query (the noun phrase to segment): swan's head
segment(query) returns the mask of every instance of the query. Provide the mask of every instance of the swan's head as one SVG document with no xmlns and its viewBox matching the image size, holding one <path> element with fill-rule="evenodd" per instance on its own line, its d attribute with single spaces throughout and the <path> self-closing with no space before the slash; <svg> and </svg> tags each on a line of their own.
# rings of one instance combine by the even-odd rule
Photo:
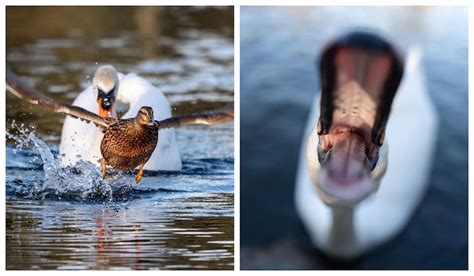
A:
<svg viewBox="0 0 474 276">
<path fill-rule="evenodd" d="M 307 150 L 306 155 L 310 170 L 310 175 L 315 189 L 322 201 L 331 206 L 336 206 L 353 207 L 362 201 L 375 191 L 377 190 L 381 179 L 384 174 L 387 164 L 387 144 L 379 145 L 372 143 L 360 129 L 343 127 L 331 129 L 330 133 L 323 135 L 318 135 L 317 127 L 312 131 L 307 142 Z"/>
<path fill-rule="evenodd" d="M 114 104 L 117 96 L 119 84 L 119 80 L 117 72 L 113 66 L 109 65 L 103 65 L 105 66 L 100 66 L 94 74 L 93 83 L 94 94 L 96 95 L 99 112 L 100 117 L 111 117 Z"/>
<path fill-rule="evenodd" d="M 320 116 L 317 125 L 308 138 L 306 153 L 311 179 L 320 198 L 328 205 L 353 207 L 377 190 L 380 180 L 384 173 L 387 164 L 386 145 L 384 145 L 385 130 L 393 99 L 401 79 L 403 70 L 403 66 L 398 56 L 390 45 L 383 39 L 371 33 L 359 32 L 354 32 L 341 37 L 327 47 L 323 53 L 320 64 L 322 91 L 321 97 Z"/>
<path fill-rule="evenodd" d="M 146 106 L 142 106 L 139 110 L 135 118 L 135 121 L 140 125 L 145 125 L 150 126 L 154 124 L 154 120 L 153 109 L 150 107 Z"/>
</svg>

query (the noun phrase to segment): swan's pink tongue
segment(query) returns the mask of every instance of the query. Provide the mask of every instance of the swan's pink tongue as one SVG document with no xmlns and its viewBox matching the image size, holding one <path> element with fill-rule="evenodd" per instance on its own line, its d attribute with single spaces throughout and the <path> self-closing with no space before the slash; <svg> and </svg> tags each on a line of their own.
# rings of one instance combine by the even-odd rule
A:
<svg viewBox="0 0 474 276">
<path fill-rule="evenodd" d="M 345 205 L 350 205 L 355 204 L 366 198 L 372 191 L 372 180 L 370 176 L 370 171 L 366 159 L 366 145 L 364 139 L 359 135 L 349 132 L 342 132 L 344 133 L 334 134 L 334 143 L 328 158 L 323 164 L 319 178 L 320 187 L 328 199 L 329 203 Z"/>
</svg>

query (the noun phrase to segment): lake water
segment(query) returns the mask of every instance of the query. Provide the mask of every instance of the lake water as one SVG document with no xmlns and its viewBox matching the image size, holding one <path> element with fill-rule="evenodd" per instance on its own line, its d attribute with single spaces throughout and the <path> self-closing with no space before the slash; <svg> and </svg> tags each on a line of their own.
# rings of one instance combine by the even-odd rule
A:
<svg viewBox="0 0 474 276">
<path fill-rule="evenodd" d="M 460 7 L 273 7 L 242 7 L 241 12 L 240 34 L 241 100 L 241 242 L 241 268 L 246 269 L 467 269 L 468 235 L 468 89 L 467 67 L 468 42 L 467 9 Z M 423 68 L 426 74 L 428 89 L 440 119 L 440 127 L 429 189 L 421 205 L 404 231 L 394 239 L 359 259 L 344 264 L 328 258 L 311 246 L 310 241 L 295 211 L 294 199 L 294 184 L 301 142 L 311 102 L 319 89 L 319 82 L 316 70 L 316 59 L 330 35 L 353 27 L 372 27 L 383 31 L 404 48 L 414 45 L 420 46 L 424 52 Z"/>
<path fill-rule="evenodd" d="M 117 174 L 103 182 L 96 167 L 84 162 L 74 168 L 61 168 L 58 164 L 58 153 L 60 134 L 64 116 L 46 111 L 23 102 L 7 93 L 6 198 L 6 269 L 234 269 L 234 129 L 232 123 L 213 127 L 184 127 L 176 130 L 176 137 L 183 161 L 184 170 L 177 172 L 147 172 L 139 185 L 134 184 L 132 174 Z M 101 64 L 112 64 L 121 72 L 134 72 L 144 77 L 162 90 L 171 103 L 174 115 L 218 108 L 233 101 L 234 94 L 233 31 L 233 8 L 85 7 L 56 7 L 30 8 L 7 7 L 7 64 L 15 72 L 48 96 L 69 103 L 90 83 L 95 70 Z"/>
</svg>

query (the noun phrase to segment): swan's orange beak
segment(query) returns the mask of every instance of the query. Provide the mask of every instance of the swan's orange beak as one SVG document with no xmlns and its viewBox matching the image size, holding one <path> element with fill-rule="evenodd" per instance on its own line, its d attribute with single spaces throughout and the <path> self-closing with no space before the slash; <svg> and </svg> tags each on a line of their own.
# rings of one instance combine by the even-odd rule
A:
<svg viewBox="0 0 474 276">
<path fill-rule="evenodd" d="M 115 100 L 111 98 L 105 98 L 99 97 L 97 100 L 97 102 L 99 110 L 99 116 L 104 117 L 112 117 L 112 109 L 115 102 Z"/>
</svg>

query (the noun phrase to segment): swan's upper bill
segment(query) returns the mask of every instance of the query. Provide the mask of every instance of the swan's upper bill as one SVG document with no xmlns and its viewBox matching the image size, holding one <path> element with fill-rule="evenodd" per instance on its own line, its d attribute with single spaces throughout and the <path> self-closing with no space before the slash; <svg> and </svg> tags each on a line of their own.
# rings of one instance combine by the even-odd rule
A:
<svg viewBox="0 0 474 276">
<path fill-rule="evenodd" d="M 113 112 L 113 107 L 116 100 L 119 86 L 119 80 L 117 72 L 113 66 L 109 65 L 105 65 L 99 67 L 94 75 L 92 85 L 94 94 L 96 95 L 99 113 L 100 117 L 112 117 Z"/>
<path fill-rule="evenodd" d="M 317 162 L 321 165 L 319 173 L 313 173 L 312 178 L 318 193 L 324 202 L 331 205 L 337 205 L 352 207 L 364 199 L 378 188 L 378 183 L 372 173 L 377 166 L 380 158 L 379 151 L 384 142 L 385 130 L 393 99 L 401 79 L 403 70 L 402 62 L 393 48 L 386 42 L 377 36 L 369 33 L 354 32 L 337 39 L 325 49 L 321 58 L 320 66 L 322 90 L 320 107 L 321 113 L 316 130 L 319 137 L 317 148 L 317 160 L 308 160 L 308 162 Z M 309 158 L 314 158 L 313 152 Z"/>
</svg>

